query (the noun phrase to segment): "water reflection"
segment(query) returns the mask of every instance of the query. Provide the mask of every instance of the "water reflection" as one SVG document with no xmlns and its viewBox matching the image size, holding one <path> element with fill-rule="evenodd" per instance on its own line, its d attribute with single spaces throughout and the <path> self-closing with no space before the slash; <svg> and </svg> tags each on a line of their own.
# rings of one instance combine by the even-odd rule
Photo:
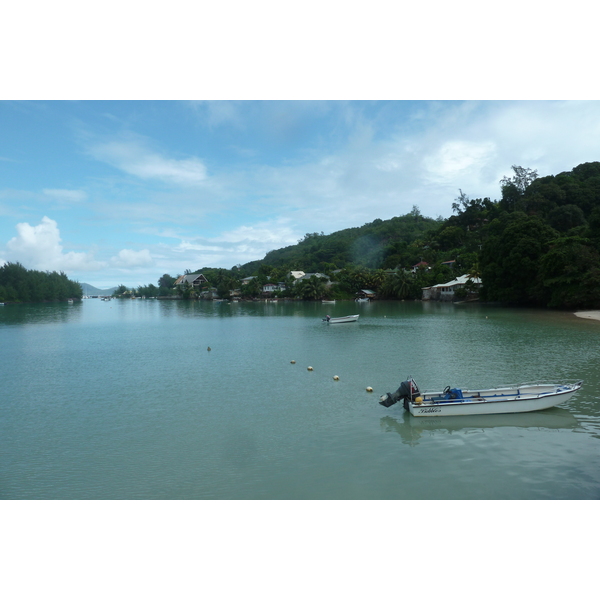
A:
<svg viewBox="0 0 600 600">
<path fill-rule="evenodd" d="M 12 304 L 1 307 L 0 318 L 0 326 L 5 325 L 9 326 L 20 325 L 33 325 L 63 323 L 81 319 L 83 308 L 83 301 L 77 301 L 73 303 L 61 302 L 38 303 L 26 304 Z"/>
<path fill-rule="evenodd" d="M 381 429 L 385 432 L 394 432 L 399 434 L 403 443 L 413 446 L 417 445 L 424 432 L 439 433 L 446 434 L 471 429 L 482 430 L 503 427 L 513 427 L 531 429 L 575 429 L 579 424 L 578 420 L 568 409 L 554 408 L 548 410 L 528 413 L 497 415 L 478 415 L 423 418 L 416 418 L 404 412 L 402 420 L 387 415 L 380 420 Z"/>
</svg>

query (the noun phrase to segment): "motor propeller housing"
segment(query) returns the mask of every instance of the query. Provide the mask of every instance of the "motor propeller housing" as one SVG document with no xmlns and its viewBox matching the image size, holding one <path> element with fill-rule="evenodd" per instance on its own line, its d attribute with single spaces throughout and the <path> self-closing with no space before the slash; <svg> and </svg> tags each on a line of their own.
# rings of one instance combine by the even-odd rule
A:
<svg viewBox="0 0 600 600">
<path fill-rule="evenodd" d="M 381 396 L 379 402 L 383 407 L 389 407 L 395 404 L 401 400 L 404 400 L 404 408 L 408 411 L 408 401 L 411 401 L 419 395 L 419 391 L 417 386 L 413 379 L 409 378 L 401 383 L 398 389 L 392 393 L 387 393 Z"/>
</svg>

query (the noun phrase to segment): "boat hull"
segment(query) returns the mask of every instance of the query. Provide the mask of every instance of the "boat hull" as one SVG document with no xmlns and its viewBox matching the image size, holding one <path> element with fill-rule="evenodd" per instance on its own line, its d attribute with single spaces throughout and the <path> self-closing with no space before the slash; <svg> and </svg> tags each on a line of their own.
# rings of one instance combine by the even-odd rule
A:
<svg viewBox="0 0 600 600">
<path fill-rule="evenodd" d="M 521 388 L 514 390 L 503 389 L 478 391 L 474 392 L 465 391 L 463 400 L 437 400 L 433 394 L 422 394 L 422 402 L 408 401 L 407 408 L 414 417 L 428 417 L 501 414 L 530 412 L 548 409 L 569 400 L 574 393 L 581 388 L 581 382 L 573 384 L 536 386 Z"/>
<path fill-rule="evenodd" d="M 349 316 L 326 319 L 328 318 L 322 318 L 323 321 L 331 324 L 340 323 L 347 323 L 357 321 L 359 317 L 359 315 L 349 315 Z"/>
</svg>

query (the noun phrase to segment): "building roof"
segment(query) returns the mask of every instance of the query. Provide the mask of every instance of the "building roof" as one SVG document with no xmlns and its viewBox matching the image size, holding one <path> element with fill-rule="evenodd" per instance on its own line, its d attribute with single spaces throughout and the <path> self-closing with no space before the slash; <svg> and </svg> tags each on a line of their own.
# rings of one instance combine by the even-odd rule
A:
<svg viewBox="0 0 600 600">
<path fill-rule="evenodd" d="M 330 278 L 326 275 L 316 272 L 318 273 L 306 273 L 296 279 L 298 280 L 302 280 L 309 279 L 313 276 L 317 277 L 318 278 L 324 278 L 329 280 Z"/>
<path fill-rule="evenodd" d="M 475 278 L 471 277 L 467 274 L 465 274 L 450 281 L 450 282 L 438 284 L 430 287 L 434 288 L 441 287 L 453 287 L 459 285 L 464 285 L 470 280 L 475 284 L 481 284 L 481 279 L 476 277 Z"/>
<path fill-rule="evenodd" d="M 175 282 L 175 285 L 183 284 L 186 282 L 192 285 L 195 282 L 199 280 L 207 283 L 207 280 L 203 274 L 199 273 L 194 274 L 189 274 L 180 276 Z"/>
</svg>

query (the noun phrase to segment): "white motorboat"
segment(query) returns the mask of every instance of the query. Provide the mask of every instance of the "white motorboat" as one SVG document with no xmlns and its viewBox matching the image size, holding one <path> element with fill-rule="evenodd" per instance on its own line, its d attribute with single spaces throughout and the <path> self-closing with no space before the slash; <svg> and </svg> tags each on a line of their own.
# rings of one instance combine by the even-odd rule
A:
<svg viewBox="0 0 600 600">
<path fill-rule="evenodd" d="M 447 387 L 442 392 L 420 392 L 413 378 L 407 378 L 394 393 L 387 393 L 380 397 L 379 404 L 389 407 L 403 400 L 404 408 L 416 417 L 438 416 L 454 416 L 515 413 L 543 410 L 565 402 L 582 387 L 582 381 L 555 383 L 529 383 L 477 390 L 460 389 Z"/>
<path fill-rule="evenodd" d="M 357 315 L 350 315 L 342 317 L 331 317 L 328 315 L 322 319 L 323 322 L 332 323 L 330 324 L 339 323 L 345 323 L 357 321 L 359 317 L 358 313 Z"/>
</svg>

